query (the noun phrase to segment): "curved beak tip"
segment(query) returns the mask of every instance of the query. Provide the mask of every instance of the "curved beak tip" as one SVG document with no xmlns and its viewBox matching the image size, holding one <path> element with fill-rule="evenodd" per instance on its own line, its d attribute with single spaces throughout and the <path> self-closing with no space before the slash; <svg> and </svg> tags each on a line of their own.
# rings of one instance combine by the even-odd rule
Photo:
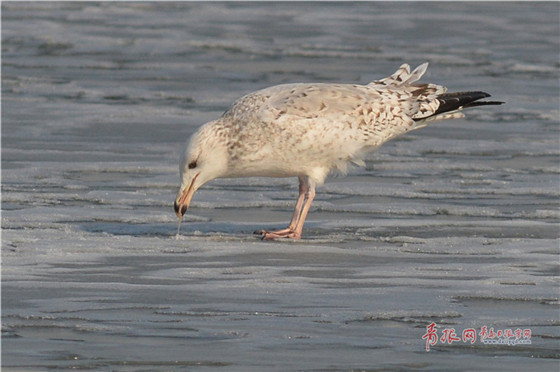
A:
<svg viewBox="0 0 560 372">
<path fill-rule="evenodd" d="M 176 201 L 174 204 L 174 208 L 175 212 L 179 218 L 182 218 L 186 212 L 187 210 L 187 206 L 183 204 L 184 205 L 179 205 Z"/>
<path fill-rule="evenodd" d="M 181 220 L 188 208 L 192 197 L 197 188 L 194 188 L 195 182 L 199 174 L 198 172 L 193 178 L 188 188 L 184 189 L 182 188 L 176 198 L 174 204 L 174 208 L 175 212 Z"/>
</svg>

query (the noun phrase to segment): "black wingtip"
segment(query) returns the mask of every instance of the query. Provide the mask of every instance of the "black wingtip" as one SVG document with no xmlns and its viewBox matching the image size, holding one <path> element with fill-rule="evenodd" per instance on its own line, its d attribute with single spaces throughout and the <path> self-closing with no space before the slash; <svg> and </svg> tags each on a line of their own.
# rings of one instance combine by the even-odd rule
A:
<svg viewBox="0 0 560 372">
<path fill-rule="evenodd" d="M 463 108 L 467 108 L 479 106 L 496 105 L 501 105 L 505 103 L 506 102 L 496 101 L 479 101 L 477 102 L 472 102 L 463 106 Z"/>
<path fill-rule="evenodd" d="M 481 99 L 491 97 L 491 95 L 485 92 L 479 91 L 471 91 L 469 92 L 463 92 L 445 93 L 438 96 L 437 99 L 440 103 L 437 111 L 432 115 L 436 115 L 456 110 L 463 108 L 467 108 L 479 106 L 494 105 L 500 105 L 504 103 L 499 101 L 477 101 Z"/>
</svg>

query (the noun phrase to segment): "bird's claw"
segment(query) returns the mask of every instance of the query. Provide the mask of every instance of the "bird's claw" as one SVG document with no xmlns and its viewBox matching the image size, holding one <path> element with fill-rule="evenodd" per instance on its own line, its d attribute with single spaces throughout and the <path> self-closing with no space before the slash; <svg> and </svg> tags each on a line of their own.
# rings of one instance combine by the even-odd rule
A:
<svg viewBox="0 0 560 372">
<path fill-rule="evenodd" d="M 284 238 L 291 239 L 301 239 L 301 233 L 298 233 L 292 229 L 288 228 L 282 230 L 274 231 L 258 230 L 253 233 L 257 235 L 261 235 L 261 240 L 272 240 Z"/>
</svg>

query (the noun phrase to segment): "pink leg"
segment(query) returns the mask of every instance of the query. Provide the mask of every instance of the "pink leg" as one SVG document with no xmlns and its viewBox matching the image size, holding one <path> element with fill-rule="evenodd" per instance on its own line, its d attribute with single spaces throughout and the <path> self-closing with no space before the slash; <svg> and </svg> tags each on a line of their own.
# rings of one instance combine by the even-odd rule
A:
<svg viewBox="0 0 560 372">
<path fill-rule="evenodd" d="M 270 232 L 263 230 L 259 232 L 262 236 L 262 240 L 272 240 L 278 238 L 290 238 L 297 239 L 301 238 L 304 223 L 312 202 L 315 196 L 315 184 L 306 176 L 299 176 L 299 196 L 294 211 L 293 217 L 288 227 L 285 229 Z"/>
</svg>

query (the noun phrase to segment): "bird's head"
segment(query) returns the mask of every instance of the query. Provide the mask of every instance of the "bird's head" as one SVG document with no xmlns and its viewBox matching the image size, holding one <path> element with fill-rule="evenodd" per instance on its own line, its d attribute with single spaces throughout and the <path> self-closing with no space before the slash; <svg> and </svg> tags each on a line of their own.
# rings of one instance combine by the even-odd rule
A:
<svg viewBox="0 0 560 372">
<path fill-rule="evenodd" d="M 181 187 L 175 200 L 174 207 L 177 216 L 181 219 L 186 212 L 188 208 L 194 193 L 199 188 L 204 184 L 216 178 L 224 176 L 227 170 L 228 160 L 226 145 L 221 138 L 219 129 L 216 127 L 215 122 L 210 122 L 202 127 L 195 133 L 191 137 L 182 155 L 180 166 Z"/>
</svg>

